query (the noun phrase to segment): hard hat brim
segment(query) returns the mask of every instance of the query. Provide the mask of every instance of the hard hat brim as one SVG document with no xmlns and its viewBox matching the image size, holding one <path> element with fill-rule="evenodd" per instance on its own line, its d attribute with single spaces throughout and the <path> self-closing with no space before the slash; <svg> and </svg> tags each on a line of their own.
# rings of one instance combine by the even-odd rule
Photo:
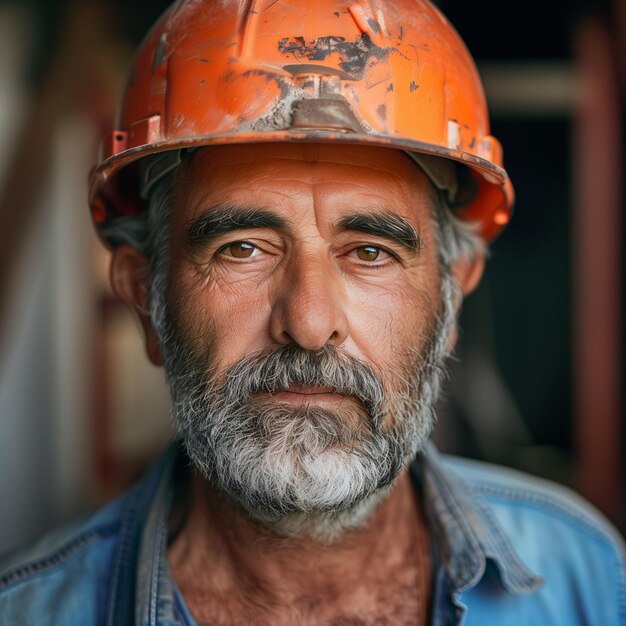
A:
<svg viewBox="0 0 626 626">
<path fill-rule="evenodd" d="M 375 146 L 446 159 L 467 167 L 481 191 L 477 198 L 478 206 L 472 202 L 457 209 L 463 219 L 473 222 L 473 214 L 481 223 L 481 236 L 491 242 L 499 233 L 510 219 L 514 198 L 514 191 L 506 171 L 491 160 L 456 149 L 400 137 L 379 134 L 373 135 L 323 130 L 287 130 L 241 133 L 180 138 L 145 144 L 119 152 L 101 161 L 99 167 L 93 171 L 91 176 L 89 201 L 92 208 L 97 205 L 103 216 L 102 223 L 109 217 L 120 214 L 119 210 L 112 211 L 106 198 L 119 195 L 112 189 L 108 189 L 111 182 L 117 179 L 116 175 L 130 165 L 147 156 L 172 150 L 191 149 L 218 145 L 293 142 Z M 138 195 L 138 191 L 125 188 L 124 194 Z"/>
</svg>

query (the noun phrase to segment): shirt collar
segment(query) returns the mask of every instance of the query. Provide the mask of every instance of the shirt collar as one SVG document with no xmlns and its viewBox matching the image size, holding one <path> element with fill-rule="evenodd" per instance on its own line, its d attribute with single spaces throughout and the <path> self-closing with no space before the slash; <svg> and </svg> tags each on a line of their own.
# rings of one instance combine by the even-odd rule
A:
<svg viewBox="0 0 626 626">
<path fill-rule="evenodd" d="M 174 494 L 176 470 L 182 460 L 179 446 L 175 441 L 168 448 L 159 464 L 161 471 L 152 503 L 144 522 L 140 540 L 136 577 L 135 623 L 145 626 L 155 626 L 159 624 L 177 625 L 183 623 L 177 613 L 176 588 L 167 563 L 167 522 Z"/>
<path fill-rule="evenodd" d="M 411 467 L 413 477 L 422 484 L 424 506 L 441 566 L 445 569 L 454 590 L 461 593 L 475 586 L 484 576 L 489 560 L 496 565 L 503 587 L 511 593 L 524 594 L 537 590 L 544 581 L 529 571 L 519 558 L 510 541 L 479 493 L 460 477 L 444 467 L 440 456 L 433 443 L 428 443 L 422 453 Z"/>
</svg>

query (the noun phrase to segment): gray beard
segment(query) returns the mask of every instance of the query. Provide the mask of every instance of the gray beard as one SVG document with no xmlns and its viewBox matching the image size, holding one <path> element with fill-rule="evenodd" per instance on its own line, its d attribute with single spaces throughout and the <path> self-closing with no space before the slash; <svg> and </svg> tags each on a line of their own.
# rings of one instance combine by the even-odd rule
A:
<svg viewBox="0 0 626 626">
<path fill-rule="evenodd" d="M 407 349 L 403 365 L 388 368 L 385 383 L 369 365 L 331 345 L 312 353 L 295 345 L 283 346 L 270 353 L 249 355 L 220 374 L 212 368 L 210 344 L 200 357 L 192 353 L 164 314 L 160 316 L 159 334 L 166 375 L 172 398 L 172 415 L 175 428 L 194 467 L 223 497 L 250 516 L 255 522 L 281 536 L 308 536 L 330 544 L 347 530 L 359 527 L 387 494 L 401 470 L 412 461 L 428 439 L 436 421 L 435 406 L 444 370 L 445 346 L 455 316 L 444 300 L 444 311 L 422 342 L 423 350 Z M 277 402 L 271 395 L 292 385 L 332 387 L 349 398 L 334 410 L 305 404 L 298 406 Z"/>
</svg>

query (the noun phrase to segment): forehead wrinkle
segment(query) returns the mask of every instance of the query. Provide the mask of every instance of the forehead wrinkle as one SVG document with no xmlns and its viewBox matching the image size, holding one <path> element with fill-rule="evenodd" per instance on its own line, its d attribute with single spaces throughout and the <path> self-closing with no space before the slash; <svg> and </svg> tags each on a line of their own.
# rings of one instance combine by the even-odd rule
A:
<svg viewBox="0 0 626 626">
<path fill-rule="evenodd" d="M 227 164 L 218 158 L 207 162 L 209 172 L 203 167 L 197 168 L 195 173 L 200 187 L 196 192 L 195 205 L 201 209 L 201 204 L 208 204 L 209 197 L 212 204 L 232 200 L 228 195 L 236 194 L 238 203 L 249 205 L 262 204 L 279 210 L 284 215 L 292 215 L 293 211 L 287 209 L 296 187 L 310 191 L 314 209 L 314 220 L 318 229 L 332 227 L 330 223 L 320 224 L 320 217 L 326 214 L 326 199 L 321 197 L 323 193 L 343 188 L 347 193 L 372 191 L 377 195 L 386 195 L 393 189 L 404 196 L 410 183 L 406 180 L 404 164 L 409 165 L 412 174 L 419 168 L 402 153 L 394 152 L 403 156 L 403 163 L 394 158 L 390 165 L 383 158 L 378 161 L 359 162 L 355 155 L 339 153 L 325 153 L 318 145 L 308 145 L 305 153 L 297 154 L 292 152 L 288 154 L 242 152 L 233 159 L 227 158 Z M 283 206 L 272 206 L 273 202 L 261 201 L 256 196 L 254 180 L 270 183 L 261 190 L 277 196 L 281 205 L 283 197 L 288 203 Z M 249 178 L 245 183 L 235 175 L 236 163 L 253 162 Z M 229 190 L 222 189 L 217 183 L 223 176 Z M 290 165 L 298 168 L 296 176 Z M 392 169 L 394 162 L 398 167 Z M 205 183 L 202 178 L 209 179 Z"/>
<path fill-rule="evenodd" d="M 369 177 L 378 176 L 380 184 L 397 186 L 405 182 L 397 169 L 392 169 L 383 165 L 363 164 L 337 158 L 321 160 L 297 159 L 276 156 L 262 161 L 251 161 L 254 165 L 253 178 L 266 178 L 276 182 L 318 184 L 330 182 L 341 182 L 358 184 L 357 180 L 364 174 Z M 212 164 L 209 178 L 215 177 L 219 178 L 223 177 L 231 181 L 241 181 L 240 176 L 233 168 L 234 164 Z M 295 178 L 290 171 L 294 167 L 298 167 L 298 174 Z M 418 166 L 412 166 L 412 175 Z M 337 168 L 344 170 L 341 174 L 337 172 Z M 243 159 L 238 165 L 246 165 Z M 306 167 L 300 169 L 301 164 Z"/>
</svg>

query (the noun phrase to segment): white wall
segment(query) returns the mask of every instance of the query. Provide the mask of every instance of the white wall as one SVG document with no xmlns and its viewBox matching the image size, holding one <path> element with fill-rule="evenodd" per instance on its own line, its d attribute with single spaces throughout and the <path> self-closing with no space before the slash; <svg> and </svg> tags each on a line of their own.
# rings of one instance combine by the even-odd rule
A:
<svg viewBox="0 0 626 626">
<path fill-rule="evenodd" d="M 0 269 L 15 276 L 11 296 L 11 306 L 0 352 L 0 554 L 14 545 L 29 541 L 49 527 L 68 519 L 85 508 L 89 467 L 85 450 L 91 364 L 89 347 L 94 297 L 89 297 L 92 256 L 89 239 L 85 235 L 90 229 L 85 201 L 85 183 L 90 160 L 91 130 L 80 122 L 65 122 L 57 133 L 53 167 L 41 198 L 37 218 L 27 238 L 27 246 L 10 267 Z M 0 6 L 0 183 L 28 102 L 21 81 L 29 43 L 30 15 L 18 6 Z"/>
</svg>

